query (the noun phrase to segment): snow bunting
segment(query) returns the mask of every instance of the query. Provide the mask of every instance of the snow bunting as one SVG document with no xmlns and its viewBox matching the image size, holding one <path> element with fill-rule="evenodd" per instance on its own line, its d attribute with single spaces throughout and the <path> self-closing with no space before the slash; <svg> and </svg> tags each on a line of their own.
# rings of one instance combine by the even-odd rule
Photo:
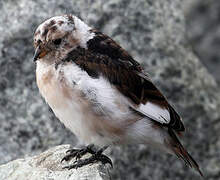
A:
<svg viewBox="0 0 220 180">
<path fill-rule="evenodd" d="M 144 73 L 139 63 L 112 39 L 101 32 L 90 27 L 74 15 L 64 15 L 50 18 L 39 25 L 34 35 L 34 42 L 35 50 L 34 61 L 36 61 L 36 74 L 37 84 L 41 94 L 49 105 L 58 119 L 78 137 L 87 144 L 92 144 L 102 146 L 101 150 L 95 151 L 91 145 L 84 149 L 80 150 L 70 150 L 68 155 L 62 160 L 68 160 L 73 156 L 77 156 L 78 161 L 67 168 L 76 168 L 95 161 L 100 160 L 107 163 L 111 163 L 111 159 L 101 153 L 111 144 L 146 144 L 160 149 L 165 152 L 173 154 L 185 161 L 189 166 L 195 169 L 202 175 L 198 165 L 196 162 L 181 144 L 177 137 L 185 130 L 183 124 L 179 115 L 153 83 L 150 79 L 148 75 Z M 79 160 L 82 154 L 89 152 L 93 155 L 85 161 Z"/>
</svg>

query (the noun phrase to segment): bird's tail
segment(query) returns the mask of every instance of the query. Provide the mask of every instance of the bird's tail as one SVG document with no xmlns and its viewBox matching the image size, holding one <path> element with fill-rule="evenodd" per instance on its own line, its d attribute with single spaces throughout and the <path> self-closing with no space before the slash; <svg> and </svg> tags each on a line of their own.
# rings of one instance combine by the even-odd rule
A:
<svg viewBox="0 0 220 180">
<path fill-rule="evenodd" d="M 186 164 L 192 168 L 193 168 L 197 171 L 198 171 L 201 176 L 204 177 L 203 174 L 200 169 L 198 164 L 197 163 L 193 158 L 182 145 L 178 139 L 176 135 L 172 129 L 168 128 L 169 135 L 170 135 L 172 139 L 169 143 L 171 150 L 175 153 L 177 157 L 183 160 Z"/>
</svg>

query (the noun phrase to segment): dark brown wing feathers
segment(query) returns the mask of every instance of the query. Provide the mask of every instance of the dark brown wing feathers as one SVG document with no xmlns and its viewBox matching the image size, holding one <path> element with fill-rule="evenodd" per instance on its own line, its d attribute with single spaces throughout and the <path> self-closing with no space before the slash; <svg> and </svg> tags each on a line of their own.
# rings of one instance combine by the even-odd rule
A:
<svg viewBox="0 0 220 180">
<path fill-rule="evenodd" d="M 96 36 L 87 43 L 89 49 L 95 52 L 108 55 L 111 58 L 115 59 L 119 59 L 124 62 L 130 64 L 136 69 L 139 71 L 141 70 L 141 67 L 139 63 L 132 58 L 133 57 L 129 55 L 127 51 L 126 51 L 113 40 L 108 36 L 99 31 L 93 29 L 91 32 L 95 33 Z"/>
<path fill-rule="evenodd" d="M 195 160 L 193 158 L 182 145 L 171 128 L 168 128 L 168 132 L 169 134 L 172 138 L 173 139 L 169 141 L 167 145 L 170 146 L 170 147 L 176 155 L 177 157 L 181 159 L 188 165 L 192 168 L 193 168 L 199 172 L 202 177 L 204 177 L 202 172 L 199 167 L 199 166 Z"/>
<path fill-rule="evenodd" d="M 107 79 L 112 84 L 125 96 L 129 98 L 135 105 L 144 104 L 149 101 L 169 110 L 171 118 L 170 123 L 164 125 L 171 127 L 177 132 L 184 131 L 184 127 L 181 121 L 179 115 L 175 111 L 169 104 L 165 98 L 162 94 L 149 79 L 146 74 L 144 74 L 141 67 L 139 63 L 134 60 L 131 56 L 114 41 L 110 38 L 102 33 L 92 29 L 92 32 L 95 33 L 95 37 L 87 42 L 88 49 L 86 49 L 79 47 L 70 52 L 64 61 L 73 61 L 80 67 L 88 73 L 92 78 L 97 78 L 101 75 Z"/>
</svg>

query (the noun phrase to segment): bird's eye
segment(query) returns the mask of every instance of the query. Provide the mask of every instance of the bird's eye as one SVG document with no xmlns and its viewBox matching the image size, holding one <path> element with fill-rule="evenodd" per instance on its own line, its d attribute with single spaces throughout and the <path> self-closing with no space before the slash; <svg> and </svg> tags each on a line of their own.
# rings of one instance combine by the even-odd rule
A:
<svg viewBox="0 0 220 180">
<path fill-rule="evenodd" d="M 56 45 L 60 45 L 62 40 L 59 38 L 60 39 L 56 39 L 52 42 Z"/>
</svg>

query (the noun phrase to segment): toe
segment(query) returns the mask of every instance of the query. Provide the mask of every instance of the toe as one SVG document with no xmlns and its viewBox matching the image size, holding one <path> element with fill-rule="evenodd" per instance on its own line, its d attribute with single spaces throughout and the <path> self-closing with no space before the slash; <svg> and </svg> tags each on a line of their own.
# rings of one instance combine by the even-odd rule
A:
<svg viewBox="0 0 220 180">
<path fill-rule="evenodd" d="M 111 160 L 108 156 L 102 154 L 98 156 L 98 160 L 102 162 L 104 164 L 110 164 L 113 169 L 113 164 Z"/>
</svg>

